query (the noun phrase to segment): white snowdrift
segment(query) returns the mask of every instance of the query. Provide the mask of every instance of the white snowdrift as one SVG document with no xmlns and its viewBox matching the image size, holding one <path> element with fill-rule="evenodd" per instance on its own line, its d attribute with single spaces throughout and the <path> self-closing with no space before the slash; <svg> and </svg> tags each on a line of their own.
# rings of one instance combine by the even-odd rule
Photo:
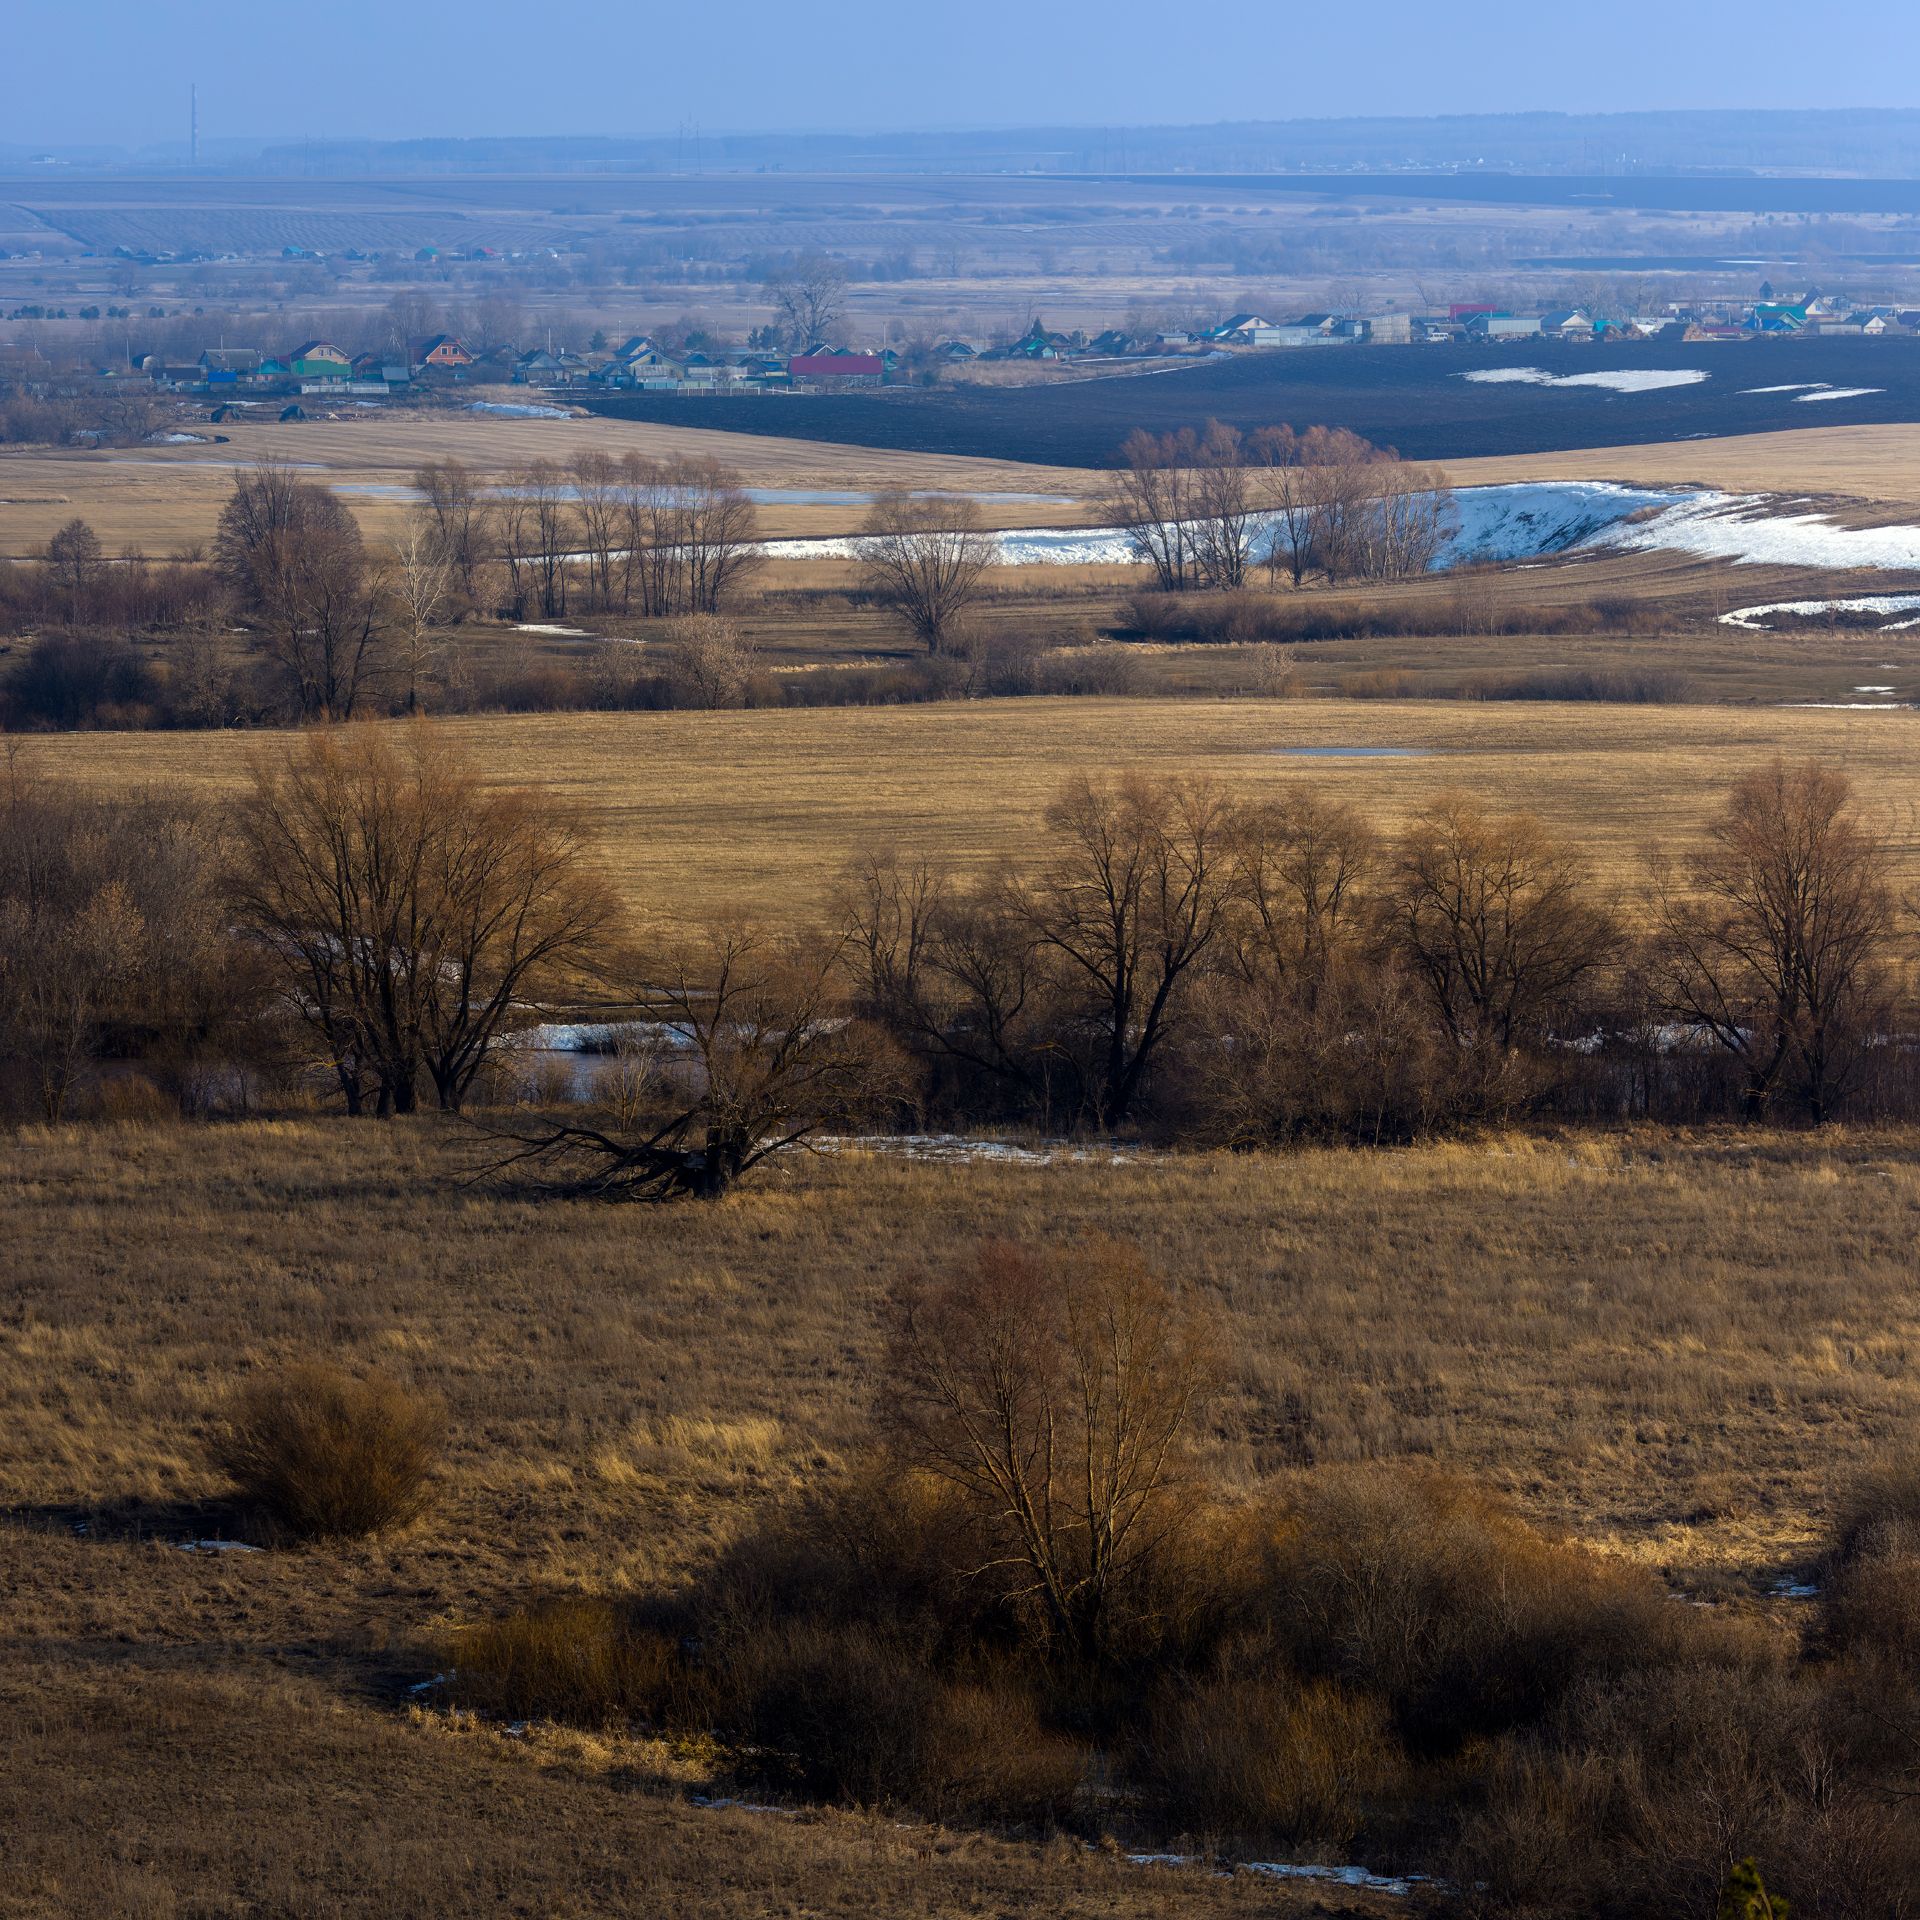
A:
<svg viewBox="0 0 1920 1920">
<path fill-rule="evenodd" d="M 1693 497 L 1679 491 L 1659 492 L 1599 482 L 1565 482 L 1478 487 L 1458 490 L 1455 495 L 1456 520 L 1437 563 L 1442 568 L 1472 562 L 1509 560 L 1562 551 L 1592 541 L 1618 523 L 1646 509 L 1674 505 Z M 998 565 L 1138 565 L 1127 531 L 1117 527 L 1012 529 L 993 535 Z M 857 559 L 858 537 L 769 540 L 762 551 L 776 559 Z M 1270 521 L 1258 542 L 1261 552 L 1273 536 Z"/>
<path fill-rule="evenodd" d="M 1768 512 L 1772 503 L 1762 496 L 1733 496 L 1702 490 L 1650 520 L 1623 530 L 1608 543 L 1630 550 L 1677 551 L 1744 564 L 1833 569 L 1920 570 L 1920 526 L 1900 525 L 1872 528 L 1842 528 L 1821 514 Z"/>
<path fill-rule="evenodd" d="M 477 401 L 469 404 L 468 410 L 490 415 L 525 418 L 572 418 L 570 409 L 530 403 L 509 403 Z"/>
<path fill-rule="evenodd" d="M 1456 376 L 1476 384 L 1524 384 L 1564 389 L 1599 389 L 1623 393 L 1647 392 L 1701 383 L 1711 377 L 1706 371 L 1695 369 L 1627 369 L 1556 376 L 1534 367 L 1476 369 Z"/>
<path fill-rule="evenodd" d="M 1817 599 L 1758 604 L 1733 610 L 1719 616 L 1719 623 L 1754 630 L 1763 630 L 1767 616 L 1778 614 L 1812 618 L 1833 612 L 1900 613 L 1920 608 L 1920 594 L 1901 594 L 1832 599 Z"/>
<path fill-rule="evenodd" d="M 1654 490 L 1596 481 L 1567 481 L 1461 488 L 1454 493 L 1455 521 L 1435 563 L 1440 570 L 1471 563 L 1507 564 L 1574 550 L 1673 551 L 1744 564 L 1840 570 L 1920 571 L 1920 525 L 1842 528 L 1819 512 L 1788 512 L 1774 496 L 1728 494 L 1708 489 Z M 993 535 L 1000 565 L 1138 565 L 1124 528 L 1016 528 Z M 772 540 L 762 548 L 770 557 L 797 560 L 858 558 L 858 537 Z M 1255 546 L 1263 554 L 1270 531 Z"/>
<path fill-rule="evenodd" d="M 1796 396 L 1796 403 L 1834 401 L 1868 396 L 1880 393 L 1885 390 L 1877 387 L 1854 387 L 1848 388 L 1823 386 Z"/>
</svg>

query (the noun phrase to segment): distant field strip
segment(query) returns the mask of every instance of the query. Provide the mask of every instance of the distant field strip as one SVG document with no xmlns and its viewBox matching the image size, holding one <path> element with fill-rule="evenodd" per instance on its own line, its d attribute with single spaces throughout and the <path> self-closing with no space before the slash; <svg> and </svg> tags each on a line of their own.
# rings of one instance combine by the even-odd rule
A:
<svg viewBox="0 0 1920 1920">
<path fill-rule="evenodd" d="M 658 913 L 745 911 L 786 919 L 809 908 L 851 854 L 888 843 L 976 870 L 1032 858 L 1043 811 L 1068 775 L 1129 770 L 1208 774 L 1247 796 L 1298 786 L 1350 800 L 1389 829 L 1447 786 L 1460 786 L 1496 805 L 1531 808 L 1587 849 L 1606 881 L 1635 889 L 1649 848 L 1680 848 L 1737 775 L 1775 755 L 1825 758 L 1847 769 L 1887 825 L 1909 874 L 1920 880 L 1920 710 L 1867 712 L 1696 707 L 1500 706 L 1390 702 L 1029 699 L 892 707 L 486 717 L 444 723 L 505 781 L 545 786 L 575 804 L 602 839 L 609 872 L 636 906 Z M 113 789 L 221 796 L 240 789 L 251 756 L 283 754 L 295 736 L 226 733 L 53 736 L 28 743 L 29 764 Z M 1422 748 L 1407 757 L 1300 757 L 1307 747 Z"/>
</svg>

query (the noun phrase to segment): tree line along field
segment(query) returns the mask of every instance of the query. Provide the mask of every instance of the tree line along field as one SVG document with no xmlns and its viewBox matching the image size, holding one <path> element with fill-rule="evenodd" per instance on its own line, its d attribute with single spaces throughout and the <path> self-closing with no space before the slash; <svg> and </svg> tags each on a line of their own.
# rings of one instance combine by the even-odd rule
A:
<svg viewBox="0 0 1920 1920">
<path fill-rule="evenodd" d="M 1808 1603 L 1777 1597 L 1853 1475 L 1912 1433 L 1910 1242 L 1920 1203 L 1907 1134 L 1504 1139 L 1363 1158 L 1347 1152 L 944 1167 L 843 1153 L 802 1162 L 716 1208 L 671 1209 L 638 1232 L 619 1208 L 542 1205 L 459 1183 L 460 1138 L 425 1123 L 370 1129 L 291 1121 L 206 1128 L 60 1130 L 16 1136 L 0 1174 L 0 1215 L 20 1279 L 0 1367 L 9 1741 L 0 1762 L 12 1913 L 144 1916 L 232 1891 L 291 1914 L 666 1911 L 734 1920 L 764 1913 L 1373 1914 L 1408 1909 L 1383 1897 L 1131 1866 L 1078 1840 L 1010 1840 L 830 1811 L 795 1820 L 690 1805 L 709 1777 L 702 1751 L 615 1732 L 507 1731 L 406 1702 L 440 1666 L 447 1631 L 546 1594 L 626 1594 L 684 1579 L 767 1512 L 844 1469 L 875 1381 L 882 1291 L 990 1231 L 1117 1232 L 1219 1303 L 1232 1352 L 1231 1383 L 1202 1438 L 1223 1483 L 1249 1489 L 1335 1462 L 1446 1469 L 1667 1578 L 1694 1600 L 1792 1632 Z M 413 1529 L 376 1541 L 236 1555 L 178 1549 L 223 1522 L 201 1436 L 237 1374 L 318 1350 L 408 1377 L 448 1402 L 450 1446 L 434 1510 Z"/>
<path fill-rule="evenodd" d="M 1603 886 L 1631 893 L 1651 849 L 1677 853 L 1737 777 L 1776 756 L 1827 761 L 1851 774 L 1909 875 L 1919 860 L 1920 715 L 1905 709 L 1870 712 L 1709 707 L 1446 703 L 1366 700 L 1151 700 L 1090 698 L 949 702 L 915 706 L 634 714 L 576 713 L 476 717 L 439 723 L 500 784 L 537 786 L 579 811 L 595 836 L 609 877 L 636 904 L 671 901 L 682 911 L 758 911 L 781 921 L 825 890 L 849 857 L 887 845 L 976 871 L 1032 857 L 1038 823 L 1064 779 L 1078 772 L 1204 773 L 1247 800 L 1297 785 L 1349 801 L 1389 831 L 1442 789 L 1461 788 L 1502 806 L 1532 810 L 1590 860 Z M 144 791 L 213 800 L 238 792 L 255 757 L 284 755 L 294 734 L 184 733 L 46 735 L 21 749 L 46 774 L 122 796 Z"/>
</svg>

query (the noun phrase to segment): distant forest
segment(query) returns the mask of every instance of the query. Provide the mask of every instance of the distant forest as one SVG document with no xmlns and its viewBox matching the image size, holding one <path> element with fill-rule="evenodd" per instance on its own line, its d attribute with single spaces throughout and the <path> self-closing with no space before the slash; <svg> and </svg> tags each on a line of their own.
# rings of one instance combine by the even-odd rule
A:
<svg viewBox="0 0 1920 1920">
<path fill-rule="evenodd" d="M 1920 110 L 1660 112 L 1580 115 L 1547 113 L 1389 118 L 1308 119 L 1154 127 L 1042 127 L 1012 130 L 861 134 L 687 134 L 629 138 L 534 137 L 289 143 L 222 142 L 212 155 L 217 166 L 295 173 L 418 173 L 746 170 L 917 172 L 1008 170 L 1093 174 L 1165 171 L 1236 172 L 1326 168 L 1399 169 L 1462 166 L 1616 177 L 1638 173 L 1809 172 L 1903 177 L 1920 175 Z M 140 157 L 95 149 L 60 157 L 110 166 Z M 30 157 L 27 149 L 0 145 L 0 167 Z"/>
</svg>

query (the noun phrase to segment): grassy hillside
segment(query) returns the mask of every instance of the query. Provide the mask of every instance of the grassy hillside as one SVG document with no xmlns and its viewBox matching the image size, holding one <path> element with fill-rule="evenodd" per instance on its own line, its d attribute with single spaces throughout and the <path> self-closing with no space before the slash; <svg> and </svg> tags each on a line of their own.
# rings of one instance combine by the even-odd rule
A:
<svg viewBox="0 0 1920 1920">
<path fill-rule="evenodd" d="M 589 1203 L 539 1206 L 457 1183 L 464 1138 L 431 1125 L 279 1124 L 18 1134 L 0 1167 L 0 1227 L 17 1275 L 0 1344 L 6 1743 L 0 1801 L 13 1844 L 0 1911 L 23 1914 L 607 1912 L 920 1914 L 1322 1912 L 1314 1893 L 1129 1869 L 1073 1843 L 1000 1843 L 832 1814 L 794 1822 L 695 1808 L 702 1753 L 613 1736 L 505 1733 L 409 1706 L 406 1688 L 436 1671 L 444 1630 L 544 1593 L 672 1588 L 798 1489 L 830 1485 L 864 1430 L 885 1282 L 990 1233 L 1119 1232 L 1217 1303 L 1230 1346 L 1230 1386 L 1203 1435 L 1214 1471 L 1249 1494 L 1321 1463 L 1362 1460 L 1447 1468 L 1722 1605 L 1791 1622 L 1800 1603 L 1771 1596 L 1859 1468 L 1920 1425 L 1910 1261 L 1920 1192 L 1912 1137 L 1508 1139 L 1403 1152 L 950 1167 L 849 1155 L 809 1159 L 720 1205 L 644 1216 Z M 233 1529 L 200 1437 L 231 1386 L 274 1362 L 314 1353 L 387 1369 L 446 1397 L 453 1435 L 439 1504 L 413 1531 L 374 1543 L 218 1555 L 177 1545 Z"/>
</svg>

